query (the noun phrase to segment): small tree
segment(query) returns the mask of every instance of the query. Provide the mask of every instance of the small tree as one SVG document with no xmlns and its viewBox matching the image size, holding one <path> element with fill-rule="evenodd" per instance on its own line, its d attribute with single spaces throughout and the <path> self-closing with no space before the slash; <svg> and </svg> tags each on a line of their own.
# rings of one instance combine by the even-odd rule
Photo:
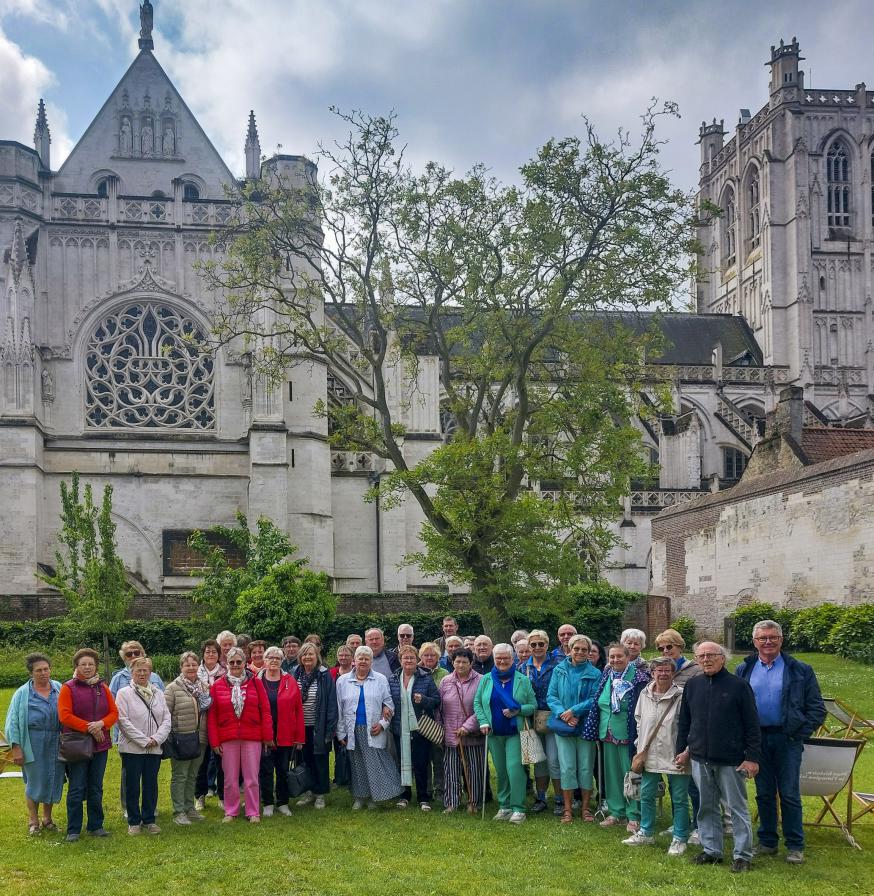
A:
<svg viewBox="0 0 874 896">
<path fill-rule="evenodd" d="M 40 580 L 57 589 L 64 597 L 68 606 L 68 623 L 101 632 L 104 661 L 104 673 L 108 678 L 110 670 L 109 636 L 115 626 L 125 618 L 134 594 L 126 579 L 124 565 L 117 553 L 115 537 L 116 526 L 112 520 L 112 485 L 105 485 L 100 508 L 95 507 L 91 485 L 86 483 L 81 500 L 78 473 L 73 471 L 70 485 L 60 483 L 61 511 L 61 529 L 57 538 L 65 550 L 56 552 L 56 572 L 52 575 L 36 574 Z"/>
<path fill-rule="evenodd" d="M 286 535 L 268 518 L 260 517 L 253 533 L 249 528 L 247 518 L 243 513 L 237 513 L 237 527 L 216 526 L 206 532 L 196 531 L 189 537 L 189 546 L 205 558 L 203 581 L 192 590 L 191 597 L 195 603 L 203 608 L 205 619 L 221 627 L 237 622 L 238 600 L 241 593 L 257 585 L 275 567 L 296 551 Z M 243 562 L 234 565 L 226 549 L 215 542 L 223 542 L 233 547 Z M 283 564 L 296 569 L 302 568 L 307 561 L 300 559 Z"/>
</svg>

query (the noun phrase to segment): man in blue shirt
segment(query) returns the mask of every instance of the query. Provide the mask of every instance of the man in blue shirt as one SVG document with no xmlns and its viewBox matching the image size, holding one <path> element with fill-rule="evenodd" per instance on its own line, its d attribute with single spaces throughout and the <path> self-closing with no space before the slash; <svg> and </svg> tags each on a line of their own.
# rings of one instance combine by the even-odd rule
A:
<svg viewBox="0 0 874 896">
<path fill-rule="evenodd" d="M 736 669 L 738 676 L 748 681 L 754 692 L 762 733 L 762 749 L 759 774 L 756 778 L 756 798 L 759 811 L 759 822 L 757 855 L 776 855 L 778 851 L 777 798 L 779 794 L 787 862 L 798 865 L 804 861 L 804 837 L 800 788 L 800 768 L 805 738 L 811 736 L 824 721 L 826 713 L 815 674 L 811 667 L 782 652 L 783 637 L 781 625 L 772 620 L 761 620 L 753 627 L 753 642 L 757 652 L 749 657 Z"/>
</svg>

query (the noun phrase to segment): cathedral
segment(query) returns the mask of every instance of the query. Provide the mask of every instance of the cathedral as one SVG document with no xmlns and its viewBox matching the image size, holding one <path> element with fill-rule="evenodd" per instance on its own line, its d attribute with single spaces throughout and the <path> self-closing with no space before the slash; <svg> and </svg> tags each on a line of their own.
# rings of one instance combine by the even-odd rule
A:
<svg viewBox="0 0 874 896">
<path fill-rule="evenodd" d="M 301 155 L 262 157 L 254 114 L 249 114 L 244 173 L 231 173 L 157 60 L 152 35 L 151 4 L 145 0 L 138 54 L 63 164 L 52 169 L 50 126 L 40 101 L 32 147 L 0 139 L 0 618 L 43 589 L 36 575 L 54 564 L 60 509 L 59 484 L 75 471 L 98 492 L 112 483 L 119 549 L 135 591 L 157 603 L 189 590 L 198 560 L 186 546 L 191 531 L 266 515 L 284 529 L 313 567 L 328 573 L 337 592 L 423 592 L 447 589 L 402 560 L 417 548 L 421 516 L 414 501 L 388 509 L 362 499 L 382 471 L 379 458 L 330 448 L 325 418 L 314 413 L 315 403 L 350 400 L 338 374 L 317 362 L 292 368 L 281 388 L 254 375 L 249 355 L 225 347 L 208 355 L 199 350 L 221 297 L 204 289 L 197 265 L 222 258 L 208 237 L 232 220 L 234 188 L 248 177 L 310 177 L 313 164 Z M 769 101 L 753 116 L 743 109 L 730 140 L 722 122 L 701 125 L 700 199 L 720 209 L 699 232 L 704 254 L 696 290 L 697 312 L 660 315 L 667 350 L 651 362 L 652 377 L 672 382 L 673 412 L 657 421 L 639 421 L 645 450 L 660 469 L 659 481 L 632 490 L 615 520 L 619 542 L 603 573 L 617 585 L 646 593 L 650 577 L 650 521 L 662 509 L 736 484 L 782 389 L 801 386 L 808 423 L 837 427 L 869 427 L 874 389 L 874 325 L 871 306 L 874 222 L 874 94 L 860 84 L 851 89 L 805 89 L 798 42 L 771 48 Z M 417 376 L 418 400 L 405 410 L 406 450 L 413 462 L 448 438 L 435 359 L 423 358 Z"/>
</svg>

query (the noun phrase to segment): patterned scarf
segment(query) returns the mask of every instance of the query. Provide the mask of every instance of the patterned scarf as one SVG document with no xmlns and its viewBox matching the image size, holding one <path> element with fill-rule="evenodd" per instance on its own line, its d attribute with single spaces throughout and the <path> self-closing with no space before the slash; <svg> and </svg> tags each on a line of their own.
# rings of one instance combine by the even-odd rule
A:
<svg viewBox="0 0 874 896">
<path fill-rule="evenodd" d="M 144 686 L 134 684 L 135 689 L 144 700 L 148 703 L 150 703 L 154 694 L 154 690 L 150 683 Z"/>
<path fill-rule="evenodd" d="M 199 678 L 192 681 L 182 675 L 176 678 L 176 683 L 183 687 L 187 692 L 198 704 L 198 709 L 202 712 L 206 711 L 211 704 L 211 696 Z"/>
<path fill-rule="evenodd" d="M 621 673 L 618 673 L 611 668 L 609 672 L 609 677 L 611 681 L 611 712 L 617 715 L 621 710 L 621 702 L 627 693 L 632 689 L 633 685 L 623 677 L 628 671 L 628 668 Z"/>
<path fill-rule="evenodd" d="M 235 715 L 238 720 L 241 717 L 243 710 L 247 692 L 242 689 L 242 685 L 252 676 L 250 672 L 245 671 L 238 677 L 234 676 L 228 673 L 226 677 L 228 682 L 232 686 L 231 696 L 231 700 Z"/>
<path fill-rule="evenodd" d="M 319 670 L 317 666 L 314 666 L 312 672 L 306 673 L 302 665 L 296 668 L 297 679 L 301 693 L 301 698 L 303 703 L 307 702 L 310 687 L 315 679 Z"/>
</svg>

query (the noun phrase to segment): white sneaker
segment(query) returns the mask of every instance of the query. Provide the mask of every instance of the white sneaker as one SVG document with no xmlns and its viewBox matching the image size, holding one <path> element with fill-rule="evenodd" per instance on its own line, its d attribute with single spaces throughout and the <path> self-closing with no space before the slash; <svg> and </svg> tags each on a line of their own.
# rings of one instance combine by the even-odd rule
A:
<svg viewBox="0 0 874 896">
<path fill-rule="evenodd" d="M 191 821 L 188 816 L 184 813 L 179 813 L 173 817 L 174 823 L 178 825 L 191 825 Z"/>
<path fill-rule="evenodd" d="M 263 817 L 272 817 L 274 813 L 274 806 L 272 804 L 263 806 Z"/>
<path fill-rule="evenodd" d="M 686 843 L 678 838 L 673 838 L 671 843 L 668 849 L 667 854 L 671 856 L 679 856 L 684 854 L 686 850 Z"/>
<path fill-rule="evenodd" d="M 203 812 L 205 808 L 205 800 L 202 796 L 201 798 L 196 798 L 194 807 L 197 812 Z"/>
<path fill-rule="evenodd" d="M 701 846 L 700 835 L 698 829 L 694 829 L 690 835 L 687 841 L 687 845 Z"/>
<path fill-rule="evenodd" d="M 187 813 L 188 818 L 194 822 L 205 821 L 205 816 L 196 810 L 192 810 Z"/>
<path fill-rule="evenodd" d="M 652 845 L 655 841 L 655 837 L 645 834 L 639 830 L 621 842 L 625 845 L 633 846 L 644 845 Z"/>
<path fill-rule="evenodd" d="M 325 809 L 326 805 L 324 796 L 316 796 L 314 803 L 314 809 L 319 810 Z"/>
<path fill-rule="evenodd" d="M 281 814 L 285 816 L 291 816 L 292 812 L 287 804 L 282 804 L 277 807 L 277 811 Z"/>
<path fill-rule="evenodd" d="M 313 794 L 311 792 L 307 792 L 295 803 L 299 807 L 307 806 L 313 802 L 314 798 Z"/>
<path fill-rule="evenodd" d="M 512 824 L 523 824 L 526 820 L 526 816 L 524 812 L 513 812 L 508 820 Z"/>
<path fill-rule="evenodd" d="M 364 801 L 360 799 L 355 799 L 351 807 L 353 811 L 357 811 L 363 809 L 364 805 Z"/>
<path fill-rule="evenodd" d="M 674 830 L 672 826 L 660 832 L 659 836 L 666 837 L 673 837 Z"/>
<path fill-rule="evenodd" d="M 508 821 L 514 813 L 509 809 L 500 809 L 493 818 L 494 821 Z"/>
</svg>

